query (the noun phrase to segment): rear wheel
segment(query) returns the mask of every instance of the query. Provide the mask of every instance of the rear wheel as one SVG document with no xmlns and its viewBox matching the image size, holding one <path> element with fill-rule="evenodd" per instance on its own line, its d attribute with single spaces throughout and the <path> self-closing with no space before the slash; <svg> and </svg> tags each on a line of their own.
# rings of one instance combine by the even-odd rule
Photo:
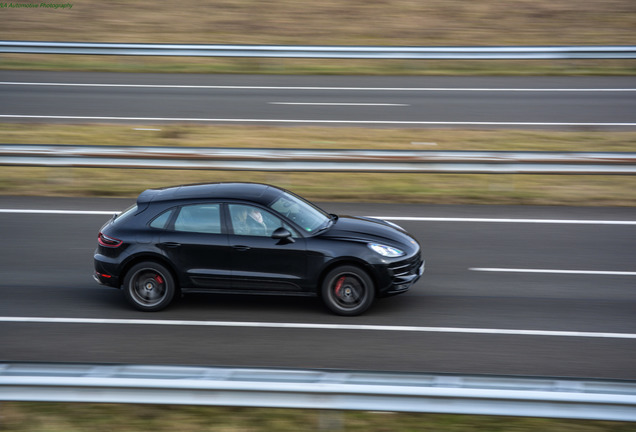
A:
<svg viewBox="0 0 636 432">
<path fill-rule="evenodd" d="M 352 316 L 361 314 L 369 308 L 375 299 L 375 290 L 373 282 L 367 273 L 361 269 L 355 266 L 340 266 L 330 271 L 325 277 L 322 288 L 322 298 L 328 308 L 333 312 L 339 315 Z"/>
<path fill-rule="evenodd" d="M 176 291 L 174 279 L 168 269 L 162 265 L 155 262 L 144 262 L 134 265 L 128 272 L 123 283 L 124 294 L 129 303 L 135 308 L 142 311 L 157 311 L 163 309 L 168 306 L 173 299 Z"/>
</svg>

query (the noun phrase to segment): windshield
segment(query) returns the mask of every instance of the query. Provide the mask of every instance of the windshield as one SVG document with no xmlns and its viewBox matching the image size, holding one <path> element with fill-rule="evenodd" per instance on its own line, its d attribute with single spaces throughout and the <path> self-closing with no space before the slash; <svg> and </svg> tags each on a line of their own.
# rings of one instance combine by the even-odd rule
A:
<svg viewBox="0 0 636 432">
<path fill-rule="evenodd" d="M 289 193 L 283 193 L 273 202 L 268 206 L 273 210 L 293 221 L 307 233 L 313 233 L 327 226 L 331 220 L 328 214 L 324 212 L 310 203 L 300 198 Z"/>
</svg>

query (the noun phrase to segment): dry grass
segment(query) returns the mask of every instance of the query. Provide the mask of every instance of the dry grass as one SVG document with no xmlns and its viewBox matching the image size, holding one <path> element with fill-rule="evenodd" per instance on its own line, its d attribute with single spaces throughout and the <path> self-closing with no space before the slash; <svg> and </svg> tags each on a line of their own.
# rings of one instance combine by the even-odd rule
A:
<svg viewBox="0 0 636 432">
<path fill-rule="evenodd" d="M 51 144 L 168 146 L 264 148 L 268 147 L 297 148 L 390 149 L 451 150 L 581 151 L 636 151 L 636 131 L 621 132 L 597 131 L 590 128 L 584 128 L 575 131 L 432 129 L 337 127 L 286 127 L 243 125 L 192 125 L 186 124 L 150 126 L 160 131 L 134 129 L 150 127 L 142 124 L 109 125 L 105 124 L 82 124 L 72 125 L 39 123 L 25 124 L 0 123 L 0 142 L 20 144 Z"/>
<path fill-rule="evenodd" d="M 140 0 L 103 1 L 99 0 L 70 1 L 74 5 L 70 10 L 2 8 L 1 13 L 0 39 L 17 40 L 59 40 L 123 42 L 273 44 L 432 45 L 633 44 L 636 25 L 636 3 L 630 0 L 511 0 L 504 2 L 493 0 L 468 1 L 462 0 L 324 0 L 317 2 L 302 2 L 294 0 L 230 0 L 210 2 L 199 0 L 184 0 L 177 2 L 151 2 Z M 13 3 L 35 3 L 30 0 L 20 0 Z"/>
<path fill-rule="evenodd" d="M 507 432 L 511 431 L 522 432 L 622 432 L 633 431 L 633 423 L 560 419 L 433 414 L 291 409 L 212 407 L 202 406 L 97 404 L 31 403 L 4 402 L 0 407 L 0 415 L 2 419 L 2 430 L 6 432 L 105 432 L 118 431 L 135 432 L 139 431 L 174 432 L 260 432 L 333 431 L 364 432 L 412 431 L 425 432 Z"/>
</svg>

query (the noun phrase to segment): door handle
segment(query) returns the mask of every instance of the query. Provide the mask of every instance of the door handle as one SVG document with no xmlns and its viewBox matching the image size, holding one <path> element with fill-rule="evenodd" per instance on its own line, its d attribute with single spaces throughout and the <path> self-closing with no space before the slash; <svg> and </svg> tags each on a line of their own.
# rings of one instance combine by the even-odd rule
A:
<svg viewBox="0 0 636 432">
<path fill-rule="evenodd" d="M 243 245 L 235 245 L 234 244 L 233 249 L 240 251 L 246 251 L 251 249 L 251 247 Z"/>
<path fill-rule="evenodd" d="M 176 242 L 162 242 L 164 243 L 160 243 L 159 246 L 167 248 L 176 248 L 181 246 L 181 244 Z"/>
</svg>

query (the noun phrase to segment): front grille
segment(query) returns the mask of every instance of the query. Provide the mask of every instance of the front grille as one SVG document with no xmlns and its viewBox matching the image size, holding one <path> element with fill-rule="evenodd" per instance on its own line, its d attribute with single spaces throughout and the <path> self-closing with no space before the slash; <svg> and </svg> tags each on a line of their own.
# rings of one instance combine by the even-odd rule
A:
<svg viewBox="0 0 636 432">
<path fill-rule="evenodd" d="M 422 260 L 419 254 L 409 258 L 409 259 L 391 264 L 389 267 L 393 273 L 393 279 L 398 280 L 401 278 L 406 276 L 417 275 L 420 268 L 422 264 Z"/>
</svg>

